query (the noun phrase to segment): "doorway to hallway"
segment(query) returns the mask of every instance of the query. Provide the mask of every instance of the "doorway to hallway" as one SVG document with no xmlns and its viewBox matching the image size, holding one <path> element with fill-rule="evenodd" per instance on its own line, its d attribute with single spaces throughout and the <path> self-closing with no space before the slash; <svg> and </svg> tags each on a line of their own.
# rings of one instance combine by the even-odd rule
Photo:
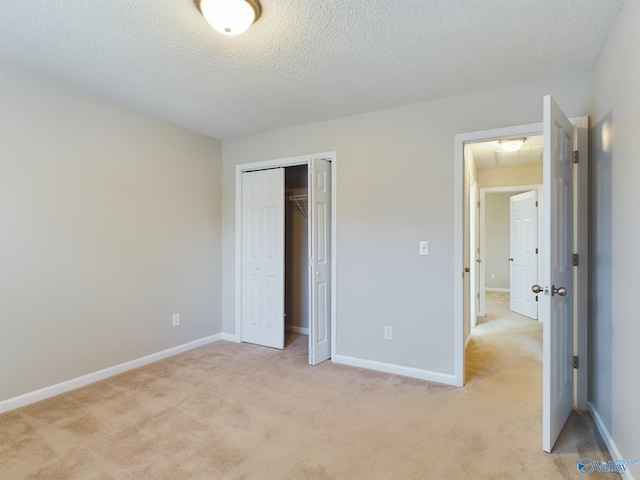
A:
<svg viewBox="0 0 640 480">
<path fill-rule="evenodd" d="M 468 177 L 478 172 L 465 161 L 469 144 L 500 139 L 525 140 L 529 136 L 544 133 L 543 184 L 545 202 L 543 212 L 541 254 L 543 265 L 541 281 L 544 285 L 535 284 L 530 288 L 543 299 L 540 307 L 543 329 L 543 449 L 549 452 L 569 412 L 565 400 L 570 398 L 571 376 L 571 354 L 588 357 L 586 318 L 587 290 L 584 283 L 588 273 L 586 265 L 580 264 L 580 269 L 571 268 L 570 251 L 586 252 L 586 241 L 571 234 L 574 229 L 580 231 L 587 219 L 585 196 L 586 172 L 588 154 L 586 117 L 575 119 L 572 124 L 549 95 L 543 99 L 543 123 L 456 135 L 455 144 L 456 211 L 455 236 L 459 251 L 455 258 L 454 306 L 456 321 L 456 351 L 455 372 L 457 384 L 465 384 L 465 351 L 471 339 L 469 316 L 469 262 L 468 195 Z M 586 368 L 579 371 L 573 370 L 575 403 L 580 409 L 586 405 Z M 571 306 L 575 297 L 577 306 L 575 318 Z M 572 271 L 577 280 L 575 290 L 573 279 L 569 276 Z M 575 268 L 578 255 L 573 255 Z M 570 161 L 581 158 L 580 164 Z M 568 331 L 559 332 L 559 326 Z M 577 246 L 573 242 L 572 237 L 577 239 Z M 576 218 L 577 226 L 573 223 L 572 218 Z"/>
</svg>

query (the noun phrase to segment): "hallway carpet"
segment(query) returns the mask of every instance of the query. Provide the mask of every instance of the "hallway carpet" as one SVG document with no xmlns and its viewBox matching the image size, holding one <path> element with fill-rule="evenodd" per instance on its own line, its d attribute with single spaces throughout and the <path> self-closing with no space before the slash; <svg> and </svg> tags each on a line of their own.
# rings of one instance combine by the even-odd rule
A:
<svg viewBox="0 0 640 480">
<path fill-rule="evenodd" d="M 306 336 L 290 335 L 285 351 L 220 341 L 0 416 L 0 479 L 257 479 L 319 479 L 363 480 L 384 479 L 558 479 L 585 478 L 577 469 L 577 460 L 586 456 L 599 460 L 610 459 L 589 415 L 574 412 L 552 455 L 541 451 L 541 399 L 540 331 L 536 324 L 507 333 L 474 336 L 467 352 L 467 386 L 458 388 L 326 362 L 316 367 L 307 366 Z M 595 473 L 588 478 L 612 478 L 612 474 Z"/>
</svg>

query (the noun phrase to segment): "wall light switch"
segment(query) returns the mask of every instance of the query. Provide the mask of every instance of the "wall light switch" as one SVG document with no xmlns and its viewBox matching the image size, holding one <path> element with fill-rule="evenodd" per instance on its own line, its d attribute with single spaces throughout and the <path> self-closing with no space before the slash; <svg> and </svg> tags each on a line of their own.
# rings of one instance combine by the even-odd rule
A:
<svg viewBox="0 0 640 480">
<path fill-rule="evenodd" d="M 419 244 L 419 255 L 423 256 L 424 255 L 429 255 L 429 245 L 428 241 L 420 241 Z"/>
<path fill-rule="evenodd" d="M 384 326 L 384 339 L 387 340 L 393 340 L 393 327 L 391 326 Z"/>
<path fill-rule="evenodd" d="M 172 317 L 172 326 L 174 326 L 175 327 L 180 325 L 180 314 L 173 314 Z"/>
</svg>

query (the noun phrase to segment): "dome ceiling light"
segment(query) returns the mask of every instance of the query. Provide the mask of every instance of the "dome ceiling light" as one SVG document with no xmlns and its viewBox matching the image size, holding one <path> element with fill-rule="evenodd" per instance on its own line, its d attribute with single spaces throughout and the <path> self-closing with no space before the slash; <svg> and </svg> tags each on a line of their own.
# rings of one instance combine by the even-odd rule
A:
<svg viewBox="0 0 640 480">
<path fill-rule="evenodd" d="M 509 152 L 514 152 L 521 149 L 526 139 L 527 138 L 519 138 L 515 139 L 508 139 L 500 140 L 499 142 L 503 150 Z"/>
<path fill-rule="evenodd" d="M 208 23 L 216 30 L 226 35 L 236 35 L 245 32 L 260 17 L 261 11 L 260 3 L 256 0 L 195 0 L 196 5 Z"/>
</svg>

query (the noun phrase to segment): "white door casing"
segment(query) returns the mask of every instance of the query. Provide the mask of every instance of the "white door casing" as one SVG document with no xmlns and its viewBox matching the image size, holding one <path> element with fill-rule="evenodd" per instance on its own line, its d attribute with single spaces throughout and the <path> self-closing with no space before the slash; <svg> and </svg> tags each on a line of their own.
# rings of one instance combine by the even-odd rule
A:
<svg viewBox="0 0 640 480">
<path fill-rule="evenodd" d="M 331 210 L 331 162 L 322 159 L 313 158 L 309 159 L 309 214 L 308 233 L 310 260 L 309 277 L 309 306 L 310 310 L 309 315 L 310 324 L 309 337 L 309 364 L 315 365 L 331 358 Z"/>
<path fill-rule="evenodd" d="M 284 349 L 284 168 L 277 168 L 242 173 L 242 264 L 241 341 L 280 349 Z"/>
<path fill-rule="evenodd" d="M 475 191 L 474 204 L 474 232 L 470 232 L 475 241 L 475 249 L 477 257 L 475 272 L 475 292 L 476 304 L 475 313 L 472 317 L 473 322 L 473 326 L 477 326 L 478 317 L 484 314 L 484 308 L 481 307 L 481 279 L 482 263 L 483 259 L 481 253 L 481 246 L 480 223 L 481 219 L 480 214 L 480 189 L 476 183 L 474 190 Z"/>
<path fill-rule="evenodd" d="M 543 324 L 543 450 L 551 451 L 572 409 L 573 403 L 573 374 L 572 367 L 573 345 L 573 275 L 573 145 L 574 127 L 549 95 L 543 98 L 543 133 L 544 137 L 543 168 L 544 185 L 543 228 L 541 251 L 543 269 L 540 286 L 545 290 L 539 296 L 539 314 Z M 566 295 L 562 296 L 562 288 L 566 289 Z"/>
<path fill-rule="evenodd" d="M 480 260 L 478 236 L 477 234 L 479 230 L 477 225 L 478 219 L 478 190 L 477 185 L 473 178 L 469 178 L 469 249 L 470 253 L 469 264 L 470 269 L 469 280 L 470 301 L 469 310 L 470 326 L 473 327 L 477 325 L 479 296 L 478 279 L 479 281 Z"/>
<path fill-rule="evenodd" d="M 538 319 L 538 309 L 535 295 L 532 291 L 531 286 L 538 283 L 538 257 L 536 252 L 538 241 L 538 229 L 537 192 L 533 190 L 510 197 L 510 310 L 533 319 Z"/>
</svg>

